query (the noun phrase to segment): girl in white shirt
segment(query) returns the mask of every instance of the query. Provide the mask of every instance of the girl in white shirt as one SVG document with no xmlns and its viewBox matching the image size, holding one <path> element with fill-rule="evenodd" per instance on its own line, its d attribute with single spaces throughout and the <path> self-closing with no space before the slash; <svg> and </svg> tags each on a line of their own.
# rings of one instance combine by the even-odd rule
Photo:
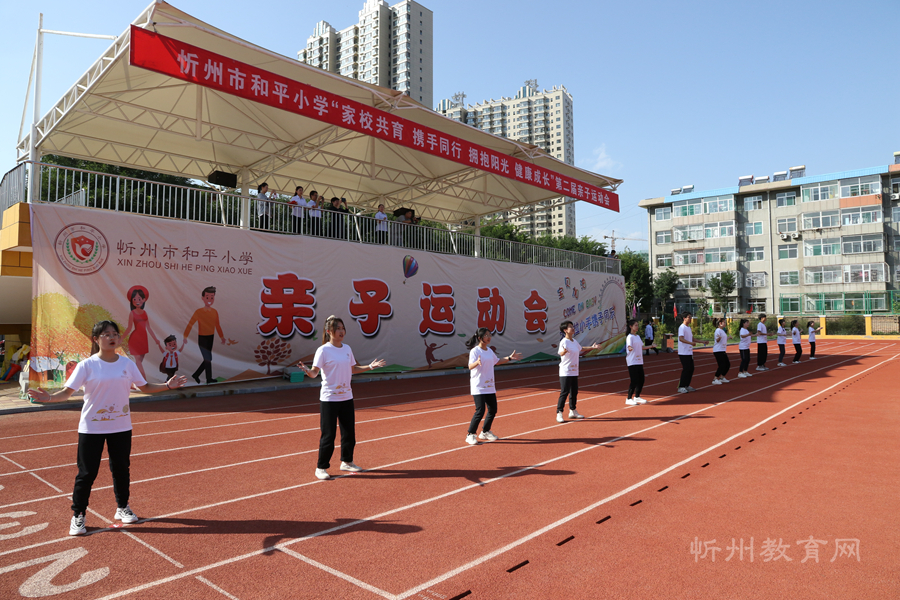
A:
<svg viewBox="0 0 900 600">
<path fill-rule="evenodd" d="M 683 314 L 683 323 L 679 326 L 678 333 L 678 352 L 680 361 L 682 365 L 682 372 L 679 381 L 678 393 L 686 393 L 696 391 L 693 387 L 690 386 L 694 370 L 693 349 L 698 343 L 707 344 L 708 340 L 694 340 L 690 326 L 692 319 L 692 315 L 689 311 Z"/>
<path fill-rule="evenodd" d="M 822 327 L 814 328 L 813 326 L 814 322 L 809 320 L 807 324 L 808 332 L 808 339 L 810 346 L 810 355 L 809 360 L 815 360 L 815 354 L 816 346 L 815 342 L 816 338 L 816 333 L 820 331 Z"/>
<path fill-rule="evenodd" d="M 568 396 L 570 410 L 569 419 L 581 419 L 585 418 L 576 410 L 578 387 L 578 382 L 580 355 L 588 350 L 599 348 L 599 344 L 594 344 L 588 348 L 583 348 L 574 338 L 575 329 L 572 321 L 564 321 L 559 327 L 564 336 L 561 340 L 558 347 L 558 353 L 561 358 L 559 373 L 561 391 L 558 399 L 556 421 L 560 423 L 564 423 L 563 411 Z"/>
<path fill-rule="evenodd" d="M 749 319 L 741 319 L 740 323 L 739 338 L 739 350 L 741 358 L 738 377 L 741 378 L 751 377 L 752 376 L 749 372 L 750 354 L 750 346 L 752 339 L 752 335 L 747 328 L 749 325 Z"/>
<path fill-rule="evenodd" d="M 801 333 L 798 327 L 798 320 L 792 320 L 791 325 L 792 331 L 791 329 L 792 340 L 795 350 L 795 355 L 793 361 L 794 364 L 800 363 L 802 354 L 801 339 Z"/>
<path fill-rule="evenodd" d="M 136 385 L 141 392 L 150 394 L 182 387 L 186 382 L 186 376 L 173 376 L 164 384 L 148 384 L 133 362 L 115 352 L 122 341 L 118 327 L 113 321 L 100 321 L 93 327 L 91 356 L 78 364 L 61 390 L 51 395 L 43 389 L 29 390 L 28 395 L 33 402 L 65 402 L 77 389 L 84 388 L 84 403 L 79 424 L 77 458 L 78 474 L 75 480 L 72 502 L 73 515 L 69 535 L 82 535 L 86 533 L 85 516 L 93 483 L 98 475 L 104 444 L 106 444 L 117 507 L 114 518 L 127 524 L 139 521 L 129 506 L 130 486 L 130 463 L 132 428 L 129 400 L 131 386 Z"/>
<path fill-rule="evenodd" d="M 386 244 L 388 235 L 388 225 L 387 216 L 384 211 L 385 207 L 384 204 L 379 204 L 377 213 L 374 217 L 377 221 L 375 229 L 376 239 L 376 243 L 381 244 Z"/>
<path fill-rule="evenodd" d="M 714 339 L 713 353 L 717 363 L 717 367 L 712 384 L 715 385 L 720 385 L 724 383 L 728 383 L 726 376 L 730 368 L 730 361 L 727 355 L 727 344 L 728 336 L 725 330 L 726 322 L 725 318 L 720 318 L 716 323 L 717 330 L 715 330 Z"/>
<path fill-rule="evenodd" d="M 321 371 L 322 375 L 322 384 L 320 390 L 320 426 L 321 432 L 317 465 L 315 476 L 321 480 L 331 479 L 328 470 L 334 451 L 334 445 L 338 422 L 341 430 L 341 471 L 358 472 L 363 470 L 352 461 L 356 442 L 355 433 L 355 415 L 352 391 L 350 383 L 352 374 L 383 367 L 386 363 L 381 359 L 376 359 L 366 366 L 358 365 L 348 344 L 343 344 L 345 329 L 343 320 L 332 315 L 326 319 L 323 335 L 323 345 L 318 348 L 314 356 L 312 369 L 308 368 L 300 361 L 298 365 L 308 377 L 315 378 Z"/>
<path fill-rule="evenodd" d="M 494 375 L 494 366 L 521 359 L 522 355 L 514 351 L 507 357 L 502 359 L 498 358 L 489 345 L 492 338 L 490 330 L 486 328 L 479 328 L 473 337 L 466 341 L 466 347 L 470 350 L 468 362 L 468 367 L 470 371 L 470 386 L 476 409 L 469 426 L 465 442 L 470 445 L 477 445 L 477 439 L 493 441 L 499 438 L 491 432 L 491 426 L 497 411 L 497 402 Z M 475 434 L 485 412 L 485 405 L 488 413 L 481 432 L 477 438 Z"/>
<path fill-rule="evenodd" d="M 290 199 L 289 203 L 292 207 L 291 210 L 292 232 L 295 234 L 300 234 L 304 233 L 303 228 L 304 216 L 304 212 L 306 208 L 306 202 L 303 198 L 303 186 L 296 186 L 295 191 L 295 195 Z"/>
<path fill-rule="evenodd" d="M 269 220 L 269 208 L 268 184 L 264 182 L 258 186 L 258 190 L 256 204 L 258 216 L 258 228 L 262 230 L 269 230 L 270 221 Z"/>
<path fill-rule="evenodd" d="M 651 344 L 644 346 L 638 332 L 639 332 L 640 322 L 636 320 L 627 320 L 627 326 L 630 333 L 626 338 L 626 364 L 629 372 L 630 380 L 630 384 L 626 400 L 626 405 L 646 404 L 646 400 L 642 399 L 640 396 L 645 380 L 645 376 L 643 366 L 643 351 L 656 348 Z"/>
<path fill-rule="evenodd" d="M 785 327 L 785 319 L 779 319 L 777 333 L 777 344 L 779 348 L 779 357 L 777 366 L 786 366 L 783 362 L 786 350 L 785 345 L 787 334 Z"/>
<path fill-rule="evenodd" d="M 758 316 L 759 321 L 757 325 L 757 366 L 756 371 L 765 371 L 769 369 L 764 365 L 767 360 L 767 343 L 769 338 L 766 325 L 765 324 L 767 318 L 766 314 L 762 313 Z"/>
</svg>

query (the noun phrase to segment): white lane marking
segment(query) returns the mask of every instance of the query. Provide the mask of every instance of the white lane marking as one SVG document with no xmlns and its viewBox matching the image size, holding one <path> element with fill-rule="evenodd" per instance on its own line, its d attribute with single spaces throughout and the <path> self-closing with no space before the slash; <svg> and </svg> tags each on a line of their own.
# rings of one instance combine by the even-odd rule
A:
<svg viewBox="0 0 900 600">
<path fill-rule="evenodd" d="M 26 468 L 25 467 L 8 458 L 8 457 L 4 455 L 0 455 L 0 458 L 3 458 L 17 467 L 24 470 Z"/>
<path fill-rule="evenodd" d="M 240 600 L 237 597 L 221 588 L 202 576 L 197 576 L 196 579 L 201 582 L 218 592 L 225 596 L 231 600 Z"/>
<path fill-rule="evenodd" d="M 48 486 L 58 493 L 64 493 L 63 490 L 54 485 L 48 481 L 39 476 L 33 472 L 29 473 L 35 478 Z"/>
<path fill-rule="evenodd" d="M 390 600 L 396 599 L 395 595 L 344 573 L 287 548 L 282 548 L 278 549 L 283 553 L 298 559 L 355 585 L 370 592 L 381 596 Z"/>
</svg>

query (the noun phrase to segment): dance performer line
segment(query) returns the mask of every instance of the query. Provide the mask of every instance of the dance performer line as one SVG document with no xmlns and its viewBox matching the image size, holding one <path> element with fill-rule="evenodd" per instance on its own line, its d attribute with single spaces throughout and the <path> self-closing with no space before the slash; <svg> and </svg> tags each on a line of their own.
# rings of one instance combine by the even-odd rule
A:
<svg viewBox="0 0 900 600">
<path fill-rule="evenodd" d="M 786 344 L 787 331 L 785 327 L 785 319 L 779 319 L 776 339 L 779 350 L 779 357 L 777 365 L 781 367 L 786 366 L 783 361 L 786 351 L 785 342 Z"/>
<path fill-rule="evenodd" d="M 587 348 L 582 348 L 579 342 L 574 339 L 575 330 L 574 325 L 571 321 L 563 321 L 560 326 L 560 331 L 565 335 L 559 344 L 558 353 L 561 358 L 559 372 L 561 389 L 557 405 L 556 422 L 564 423 L 563 412 L 568 395 L 570 408 L 569 419 L 581 419 L 585 418 L 576 410 L 578 387 L 579 364 L 581 354 L 600 347 L 597 343 Z"/>
<path fill-rule="evenodd" d="M 816 344 L 816 333 L 820 331 L 822 327 L 813 328 L 814 322 L 809 320 L 807 324 L 808 332 L 808 339 L 810 346 L 810 355 L 809 360 L 815 360 Z"/>
<path fill-rule="evenodd" d="M 693 340 L 693 334 L 690 325 L 692 321 L 692 313 L 686 312 L 683 317 L 683 323 L 679 326 L 678 333 L 679 344 L 678 349 L 679 358 L 682 365 L 682 371 L 679 382 L 678 393 L 686 393 L 696 391 L 696 389 L 690 386 L 694 370 L 693 351 L 696 344 L 701 343 L 705 345 L 709 342 L 706 340 Z"/>
<path fill-rule="evenodd" d="M 792 341 L 795 351 L 795 355 L 793 361 L 793 365 L 801 362 L 802 351 L 801 340 L 801 333 L 798 327 L 798 320 L 791 320 L 791 329 Z"/>
<path fill-rule="evenodd" d="M 627 395 L 626 404 L 630 406 L 647 403 L 640 396 L 645 380 L 643 365 L 643 352 L 657 349 L 653 344 L 644 345 L 638 333 L 640 325 L 639 320 L 628 320 L 627 325 L 629 333 L 626 338 L 626 362 L 630 378 L 630 384 Z"/>
<path fill-rule="evenodd" d="M 728 336 L 725 329 L 726 325 L 726 318 L 719 318 L 716 322 L 716 328 L 714 336 L 713 354 L 717 364 L 717 368 L 712 383 L 714 385 L 720 385 L 730 381 L 725 377 L 730 369 L 730 361 L 727 355 L 727 346 Z"/>
<path fill-rule="evenodd" d="M 470 390 L 473 397 L 476 409 L 470 423 L 465 441 L 470 445 L 476 445 L 478 439 L 490 441 L 494 441 L 499 438 L 490 430 L 497 411 L 497 403 L 494 370 L 495 366 L 521 359 L 522 355 L 514 350 L 509 356 L 499 359 L 489 345 L 492 338 L 490 330 L 486 328 L 479 328 L 473 336 L 466 342 L 466 346 L 470 351 L 468 361 L 468 367 L 470 371 Z M 485 412 L 487 406 L 487 412 L 481 432 L 476 438 L 475 434 Z"/>
<path fill-rule="evenodd" d="M 752 335 L 747 328 L 749 325 L 749 319 L 741 319 L 739 333 L 739 351 L 741 359 L 739 367 L 738 378 L 745 378 L 753 376 L 749 373 L 750 353 L 750 346 L 752 339 Z"/>
</svg>

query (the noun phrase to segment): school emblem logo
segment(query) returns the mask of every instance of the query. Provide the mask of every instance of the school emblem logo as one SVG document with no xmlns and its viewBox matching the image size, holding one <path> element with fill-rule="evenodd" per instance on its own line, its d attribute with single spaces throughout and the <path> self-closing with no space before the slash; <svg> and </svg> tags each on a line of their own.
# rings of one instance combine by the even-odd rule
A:
<svg viewBox="0 0 900 600">
<path fill-rule="evenodd" d="M 90 275 L 100 270 L 108 260 L 109 254 L 109 247 L 106 238 L 96 227 L 83 223 L 76 223 L 63 228 L 58 234 L 54 245 L 57 256 L 64 267 L 69 271 L 77 275 Z"/>
</svg>

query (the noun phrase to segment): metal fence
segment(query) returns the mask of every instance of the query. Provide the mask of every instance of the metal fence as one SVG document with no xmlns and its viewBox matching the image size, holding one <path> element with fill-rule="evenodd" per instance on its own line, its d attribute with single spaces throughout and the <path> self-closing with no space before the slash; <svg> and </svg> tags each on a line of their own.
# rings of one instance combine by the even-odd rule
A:
<svg viewBox="0 0 900 600">
<path fill-rule="evenodd" d="M 354 243 L 387 245 L 442 254 L 482 258 L 491 260 L 621 275 L 620 260 L 524 243 L 483 237 L 447 228 L 429 227 L 392 220 L 379 220 L 372 216 L 334 210 L 330 205 L 313 208 L 289 204 L 287 198 L 268 200 L 244 197 L 207 188 L 175 185 L 42 163 L 23 163 L 5 175 L 0 186 L 0 202 L 4 209 L 18 202 L 28 202 L 27 177 L 36 170 L 39 178 L 34 197 L 40 202 L 65 204 L 256 230 L 279 234 L 329 238 Z"/>
<path fill-rule="evenodd" d="M 900 291 L 880 290 L 879 291 L 789 294 L 781 294 L 779 305 L 781 314 L 796 314 L 802 312 L 806 314 L 827 315 L 864 314 L 883 314 L 900 315 Z"/>
</svg>

